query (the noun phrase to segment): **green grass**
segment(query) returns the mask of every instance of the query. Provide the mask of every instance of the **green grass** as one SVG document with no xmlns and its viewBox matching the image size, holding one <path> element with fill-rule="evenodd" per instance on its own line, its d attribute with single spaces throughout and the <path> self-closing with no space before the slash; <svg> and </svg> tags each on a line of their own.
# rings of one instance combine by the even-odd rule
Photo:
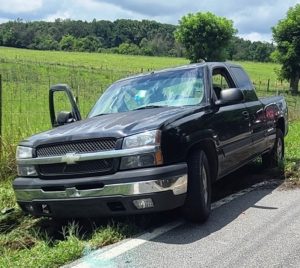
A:
<svg viewBox="0 0 300 268">
<path fill-rule="evenodd" d="M 281 67 L 278 64 L 274 63 L 265 63 L 255 62 L 251 62 L 243 61 L 245 62 L 240 62 L 240 63 L 250 75 L 252 80 L 257 82 L 261 80 L 262 81 L 270 79 L 272 81 L 273 81 L 277 80 L 277 76 L 275 70 Z"/>
<path fill-rule="evenodd" d="M 292 186 L 300 186 L 300 141 L 299 137 L 300 129 L 300 121 L 297 121 L 292 123 L 289 127 L 289 131 L 288 135 L 286 139 L 285 158 L 286 159 L 285 164 L 285 173 L 287 185 L 288 184 Z"/>
<path fill-rule="evenodd" d="M 107 69 L 117 71 L 130 71 L 134 73 L 138 72 L 164 68 L 166 67 L 182 65 L 188 63 L 188 60 L 181 58 L 159 57 L 139 56 L 96 53 L 72 52 L 50 51 L 42 51 L 21 49 L 0 47 L 0 59 L 12 62 L 30 62 L 36 64 L 36 63 L 50 65 L 56 65 L 72 67 L 81 67 L 89 69 L 98 69 L 103 70 Z"/>
<path fill-rule="evenodd" d="M 130 224 L 124 220 L 119 222 L 107 221 L 100 222 L 84 221 L 54 221 L 50 219 L 35 219 L 29 216 L 24 215 L 19 209 L 16 209 L 9 213 L 0 215 L 0 267 L 22 267 L 26 268 L 33 267 L 59 267 L 86 255 L 92 251 L 102 247 L 119 241 L 136 233 L 138 230 L 131 221 Z"/>
<path fill-rule="evenodd" d="M 39 221 L 23 215 L 18 211 L 14 216 L 1 221 L 0 246 L 0 267 L 58 267 L 72 260 L 81 256 L 84 246 L 83 242 L 79 240 L 78 235 L 74 227 L 70 226 L 67 227 L 67 231 L 64 235 L 64 239 L 59 241 L 53 241 L 48 237 L 46 232 L 41 230 L 38 226 Z"/>
</svg>

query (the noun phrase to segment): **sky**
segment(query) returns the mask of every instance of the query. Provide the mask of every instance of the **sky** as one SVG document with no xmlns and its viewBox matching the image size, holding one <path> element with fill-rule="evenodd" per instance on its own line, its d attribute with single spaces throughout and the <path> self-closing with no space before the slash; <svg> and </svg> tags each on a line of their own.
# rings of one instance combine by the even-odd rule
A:
<svg viewBox="0 0 300 268">
<path fill-rule="evenodd" d="M 252 41 L 272 41 L 272 36 L 271 27 L 277 24 L 280 19 L 284 18 L 288 9 L 298 3 L 300 3 L 300 0 L 187 0 L 185 1 L 179 0 L 79 0 L 0 0 L 0 23 L 20 18 L 26 21 L 38 20 L 53 21 L 57 18 L 92 21 L 93 19 L 102 20 L 114 20 L 123 18 L 128 19 L 135 19 L 139 20 L 146 19 L 154 20 L 165 23 L 177 24 L 181 17 L 187 13 L 204 12 L 209 11 L 217 15 L 233 20 L 234 26 L 238 31 L 239 36 Z"/>
</svg>

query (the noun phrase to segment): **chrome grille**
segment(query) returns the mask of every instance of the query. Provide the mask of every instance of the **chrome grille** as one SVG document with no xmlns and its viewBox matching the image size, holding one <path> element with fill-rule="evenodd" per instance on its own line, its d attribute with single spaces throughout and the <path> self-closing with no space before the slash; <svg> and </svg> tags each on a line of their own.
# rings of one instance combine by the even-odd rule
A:
<svg viewBox="0 0 300 268">
<path fill-rule="evenodd" d="M 65 155 L 65 154 L 74 152 L 77 153 L 86 153 L 97 152 L 101 151 L 114 150 L 116 146 L 116 139 L 112 138 L 102 138 L 102 139 L 80 141 L 76 141 L 68 142 L 57 144 L 52 144 L 42 145 L 38 147 L 37 147 L 36 151 L 37 157 L 47 157 Z"/>
</svg>

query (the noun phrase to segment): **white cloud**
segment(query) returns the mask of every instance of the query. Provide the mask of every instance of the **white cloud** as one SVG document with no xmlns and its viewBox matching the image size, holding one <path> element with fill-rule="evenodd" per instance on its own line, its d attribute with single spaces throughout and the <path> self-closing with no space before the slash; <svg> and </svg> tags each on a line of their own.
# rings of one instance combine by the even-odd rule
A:
<svg viewBox="0 0 300 268">
<path fill-rule="evenodd" d="M 287 0 L 285 1 L 274 1 L 273 4 L 268 3 L 262 4 L 258 6 L 249 6 L 239 10 L 228 15 L 229 18 L 233 20 L 236 27 L 241 34 L 249 34 L 252 32 L 256 32 L 264 34 L 271 33 L 271 27 L 275 26 L 280 19 L 284 18 L 287 11 L 290 6 L 293 6 L 292 2 L 296 3 L 298 1 L 292 0 Z"/>
<path fill-rule="evenodd" d="M 39 9 L 43 6 L 43 1 L 41 0 L 0 0 L 0 12 L 10 13 L 11 14 L 26 13 L 38 10 Z"/>
<path fill-rule="evenodd" d="M 54 22 L 57 18 L 64 19 L 68 19 L 72 17 L 71 15 L 68 11 L 62 12 L 59 11 L 53 14 L 51 14 L 45 17 L 44 20 L 50 22 Z"/>
<path fill-rule="evenodd" d="M 3 23 L 7 22 L 9 20 L 6 18 L 0 18 L 0 24 Z"/>
<path fill-rule="evenodd" d="M 272 42 L 272 34 L 270 33 L 264 34 L 256 32 L 249 32 L 251 33 L 239 34 L 238 35 L 238 36 L 246 40 L 255 41 L 263 41 Z"/>
<path fill-rule="evenodd" d="M 57 18 L 61 18 L 64 19 L 69 18 L 74 19 L 85 20 L 90 21 L 94 19 L 101 20 L 115 20 L 121 18 L 142 19 L 146 17 L 131 11 L 125 10 L 117 6 L 108 3 L 96 2 L 92 0 L 85 0 L 84 2 L 79 0 L 74 0 L 71 5 L 67 5 L 63 3 L 59 11 L 49 14 L 42 19 L 48 21 L 53 21 Z"/>
<path fill-rule="evenodd" d="M 132 11 L 128 11 L 121 8 L 112 4 L 103 2 L 98 2 L 91 0 L 79 1 L 81 0 L 75 0 L 73 8 L 82 10 L 82 18 L 87 19 L 85 20 L 90 20 L 95 18 L 99 20 L 103 19 L 106 20 L 115 20 L 119 18 L 140 18 L 142 17 Z"/>
<path fill-rule="evenodd" d="M 173 14 L 186 9 L 187 6 L 193 6 L 193 3 L 187 3 L 181 0 L 164 1 L 160 0 L 104 0 L 92 0 L 95 2 L 102 3 L 106 2 L 114 5 L 128 11 L 132 11 L 136 13 L 148 16 L 163 16 Z"/>
</svg>

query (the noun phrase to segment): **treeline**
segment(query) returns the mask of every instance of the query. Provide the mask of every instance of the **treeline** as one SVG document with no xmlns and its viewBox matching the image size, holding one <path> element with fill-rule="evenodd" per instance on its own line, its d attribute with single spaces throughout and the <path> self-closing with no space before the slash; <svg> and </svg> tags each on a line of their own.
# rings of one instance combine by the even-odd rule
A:
<svg viewBox="0 0 300 268">
<path fill-rule="evenodd" d="M 268 62 L 272 61 L 271 54 L 275 51 L 275 47 L 272 43 L 257 41 L 252 42 L 235 36 L 231 41 L 229 46 L 227 49 L 228 59 L 233 60 L 251 61 L 264 62 Z"/>
<path fill-rule="evenodd" d="M 43 50 L 81 51 L 114 53 L 138 55 L 159 56 L 170 56 L 181 57 L 185 56 L 185 51 L 182 45 L 176 42 L 174 37 L 175 25 L 165 24 L 154 21 L 144 20 L 140 21 L 125 19 L 120 19 L 113 22 L 102 20 L 98 21 L 94 19 L 92 22 L 57 19 L 53 22 L 38 21 L 30 22 L 24 22 L 20 20 L 0 24 L 0 45 L 2 46 Z M 272 44 L 264 42 L 253 42 L 234 37 L 230 45 L 227 49 L 228 59 L 233 60 L 237 60 L 270 61 L 270 54 L 275 50 Z"/>
</svg>

